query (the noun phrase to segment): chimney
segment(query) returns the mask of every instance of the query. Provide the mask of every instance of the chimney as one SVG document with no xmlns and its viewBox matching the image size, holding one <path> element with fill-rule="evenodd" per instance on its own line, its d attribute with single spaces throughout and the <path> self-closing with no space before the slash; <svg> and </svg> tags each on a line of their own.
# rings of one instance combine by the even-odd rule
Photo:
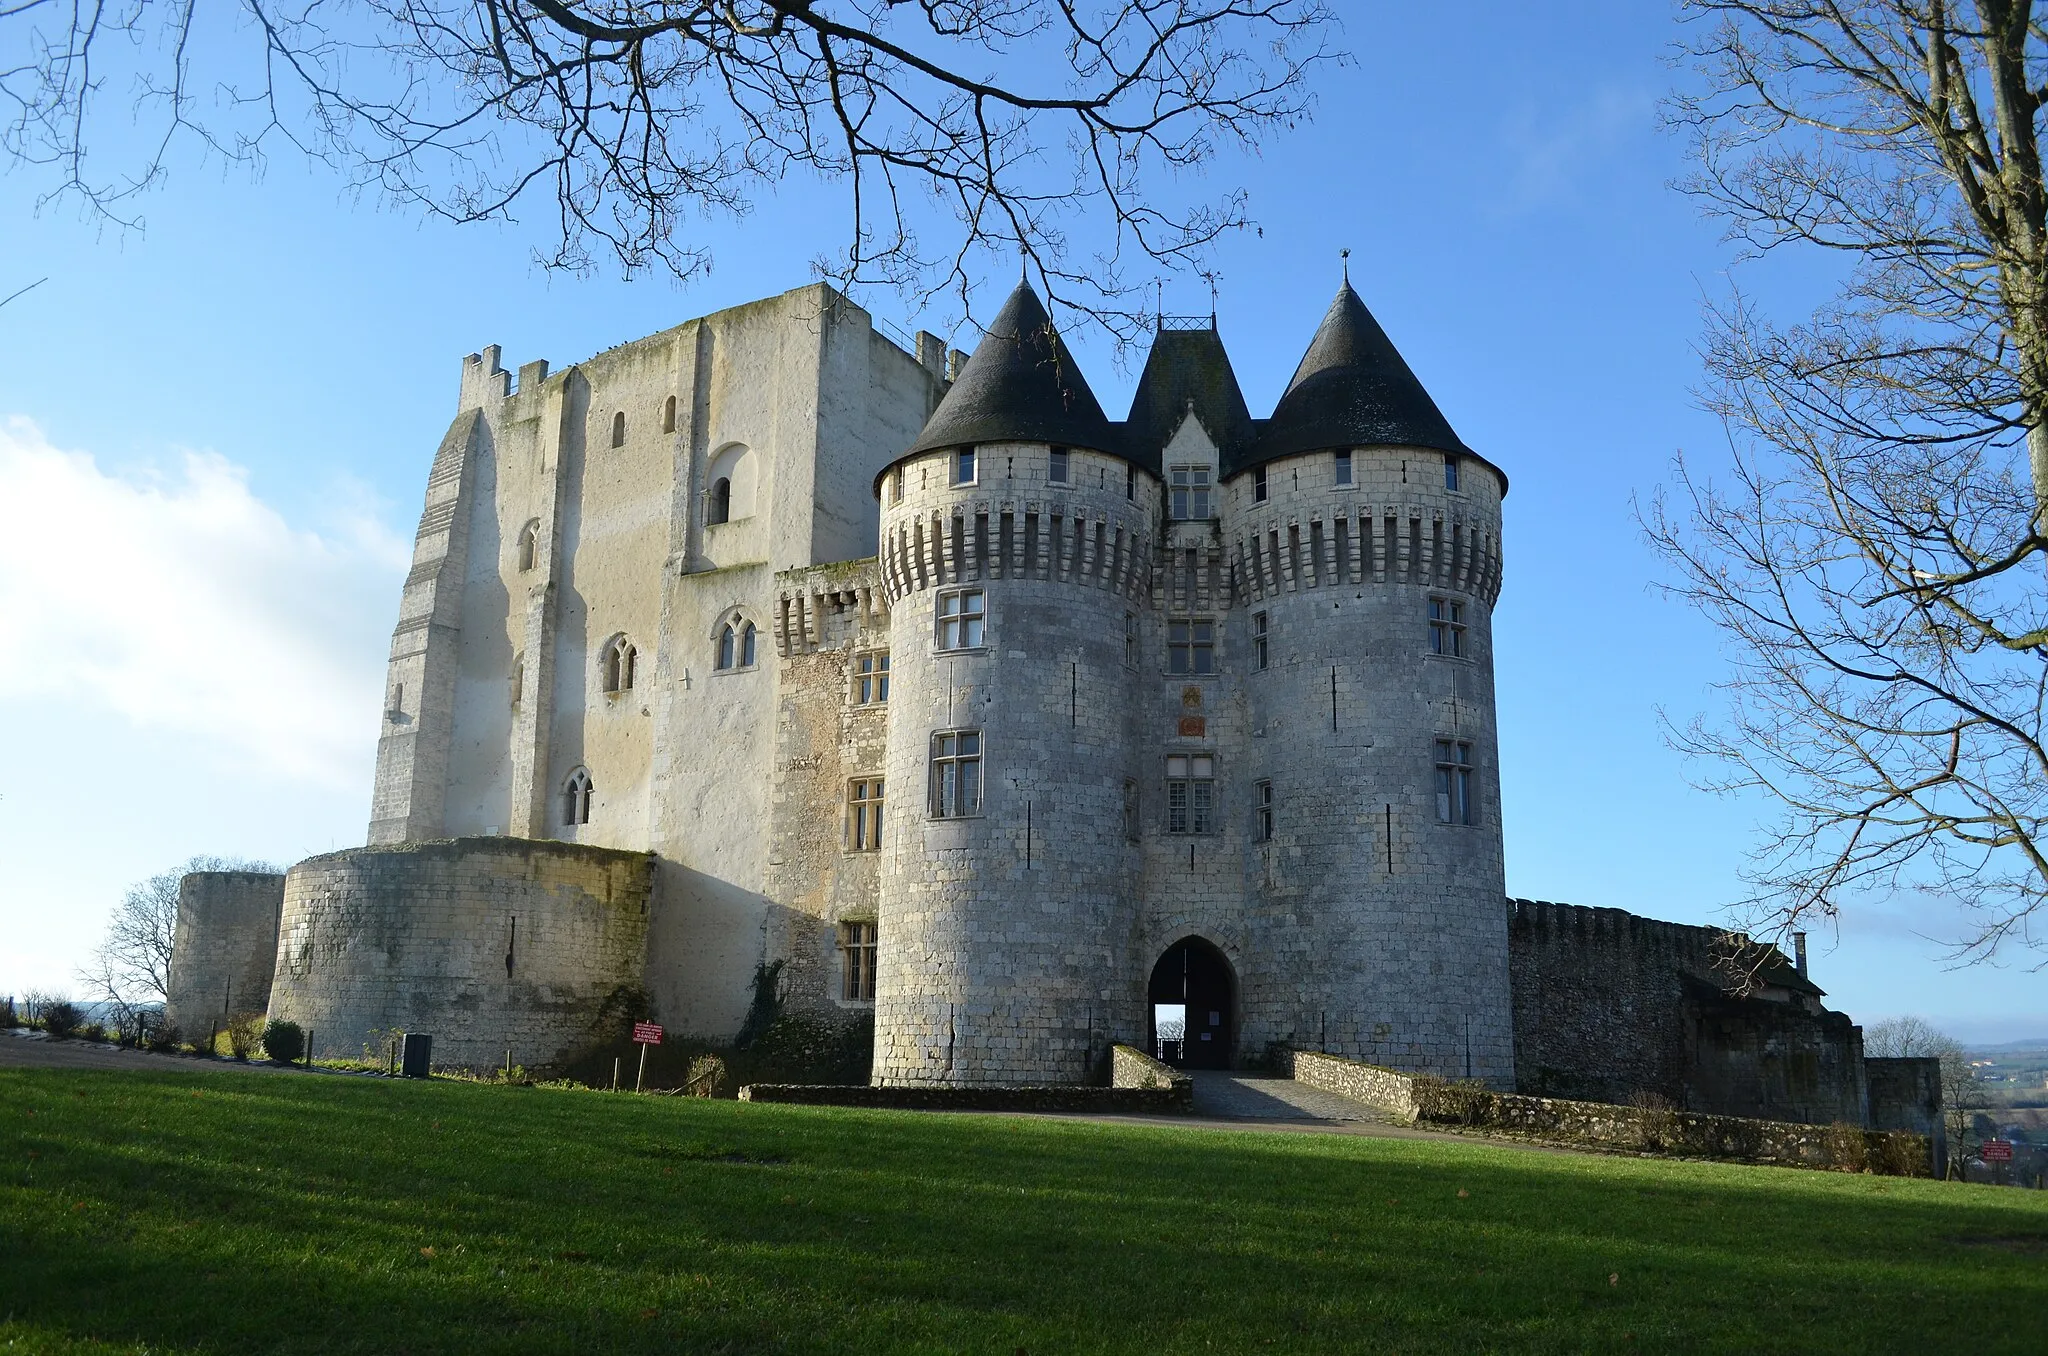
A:
<svg viewBox="0 0 2048 1356">
<path fill-rule="evenodd" d="M 1807 937 L 1806 932 L 1800 931 L 1793 933 L 1795 967 L 1799 975 L 1803 978 L 1808 976 Z"/>
</svg>

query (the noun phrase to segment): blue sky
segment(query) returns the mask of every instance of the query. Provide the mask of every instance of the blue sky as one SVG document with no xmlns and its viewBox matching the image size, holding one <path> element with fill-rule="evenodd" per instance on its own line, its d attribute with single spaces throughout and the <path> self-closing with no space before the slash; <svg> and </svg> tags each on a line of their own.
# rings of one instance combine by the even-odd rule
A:
<svg viewBox="0 0 2048 1356">
<path fill-rule="evenodd" d="M 718 261 L 701 282 L 547 275 L 529 262 L 548 224 L 453 228 L 351 198 L 328 172 L 280 158 L 260 178 L 187 159 L 145 204 L 147 231 L 124 234 L 34 202 L 46 184 L 29 171 L 0 176 L 0 296 L 47 274 L 49 280 L 0 311 L 0 500 L 11 510 L 0 570 L 0 991 L 64 985 L 125 884 L 203 851 L 285 861 L 362 841 L 384 661 L 430 454 L 452 413 L 461 356 L 495 341 L 509 366 L 543 356 L 558 366 L 689 317 L 809 282 L 808 261 L 839 242 L 838 198 L 809 184 L 787 184 L 743 223 L 698 222 Z M 1339 248 L 1352 249 L 1352 279 L 1466 441 L 1509 472 L 1507 583 L 1495 617 L 1510 892 L 1704 923 L 1740 894 L 1737 872 L 1763 806 L 1702 796 L 1661 736 L 1659 709 L 1681 719 L 1710 706 L 1725 663 L 1712 630 L 1649 586 L 1657 570 L 1630 509 L 1667 477 L 1673 453 L 1718 459 L 1723 437 L 1692 405 L 1700 305 L 1724 283 L 1731 252 L 1668 183 L 1683 170 L 1681 145 L 1656 127 L 1656 101 L 1682 73 L 1665 63 L 1676 25 L 1655 3 L 1345 7 L 1351 67 L 1324 75 L 1316 121 L 1263 153 L 1216 164 L 1210 185 L 1244 185 L 1264 233 L 1232 237 L 1218 252 L 1221 326 L 1255 414 L 1270 410 L 1337 284 Z M 2013 966 L 1946 971 L 1936 942 L 1949 923 L 1917 902 L 1859 901 L 1838 937 L 1815 937 L 1814 977 L 1861 1022 L 1913 1011 L 1983 1041 L 2048 1033 L 2048 977 Z M 1823 262 L 1791 260 L 1743 276 L 1770 301 L 1806 306 L 1824 286 Z M 1076 334 L 1084 365 L 1106 408 L 1121 414 L 1136 374 L 1093 335 Z M 1207 287 L 1191 277 L 1167 285 L 1168 311 L 1205 311 Z M 880 292 L 861 300 L 902 329 L 937 325 Z M 995 259 L 976 308 L 991 313 L 1014 263 Z"/>
</svg>

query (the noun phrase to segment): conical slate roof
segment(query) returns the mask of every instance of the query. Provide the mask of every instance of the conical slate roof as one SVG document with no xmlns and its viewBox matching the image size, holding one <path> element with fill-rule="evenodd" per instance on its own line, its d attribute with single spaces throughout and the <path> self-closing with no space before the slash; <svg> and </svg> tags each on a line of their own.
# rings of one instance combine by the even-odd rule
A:
<svg viewBox="0 0 2048 1356">
<path fill-rule="evenodd" d="M 1058 336 L 1042 303 L 1027 283 L 1018 284 L 907 455 L 970 444 L 1003 441 L 1046 442 L 1124 455 L 1123 447 L 1072 356 Z"/>
<path fill-rule="evenodd" d="M 1239 462 L 1223 461 L 1223 477 L 1281 457 L 1326 449 L 1373 445 L 1413 446 L 1472 456 L 1347 280 L 1324 318 L 1287 389 L 1262 429 L 1253 453 Z"/>
<path fill-rule="evenodd" d="M 1161 470 L 1163 448 L 1177 432 L 1190 408 L 1218 448 L 1222 465 L 1228 466 L 1251 456 L 1255 434 L 1254 424 L 1220 337 L 1213 325 L 1204 329 L 1158 330 L 1138 384 L 1123 432 L 1130 458 L 1156 473 Z"/>
</svg>

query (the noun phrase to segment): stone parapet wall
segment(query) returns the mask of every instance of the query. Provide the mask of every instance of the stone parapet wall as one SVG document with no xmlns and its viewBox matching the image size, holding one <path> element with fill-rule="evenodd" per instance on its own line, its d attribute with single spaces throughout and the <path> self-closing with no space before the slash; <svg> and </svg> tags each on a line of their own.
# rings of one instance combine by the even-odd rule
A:
<svg viewBox="0 0 2048 1356">
<path fill-rule="evenodd" d="M 1167 1065 L 1136 1048 L 1117 1042 L 1111 1049 L 1111 1084 L 1113 1088 L 1163 1089 L 1175 1092 L 1182 1098 L 1191 1102 L 1193 1083 L 1188 1074 Z"/>
<path fill-rule="evenodd" d="M 190 1037 L 203 1034 L 214 1022 L 224 1026 L 230 1013 L 265 1011 L 269 1004 L 286 877 L 280 873 L 250 871 L 193 872 L 182 877 L 173 939 L 166 1018 Z"/>
<path fill-rule="evenodd" d="M 1310 1086 L 1343 1095 L 1410 1121 L 1416 1120 L 1415 1076 L 1361 1062 L 1313 1052 L 1282 1048 L 1276 1051 L 1272 1059 L 1277 1071 Z"/>
<path fill-rule="evenodd" d="M 1901 1131 L 1868 1131 L 1846 1124 L 1823 1126 L 1498 1093 L 1470 1084 L 1410 1075 L 1321 1054 L 1287 1050 L 1276 1054 L 1276 1065 L 1305 1083 L 1352 1097 L 1419 1124 L 1462 1127 L 1591 1148 L 1737 1160 L 1752 1163 L 1905 1176 L 1931 1176 L 1936 1157 L 1928 1136 Z"/>
<path fill-rule="evenodd" d="M 755 1102 L 882 1109 L 1039 1113 L 1150 1114 L 1187 1112 L 1192 1107 L 1192 1081 L 1173 1087 L 1026 1086 L 1008 1085 L 954 1086 L 861 1086 L 753 1084 L 740 1089 L 740 1100 Z"/>
<path fill-rule="evenodd" d="M 598 1039 L 599 1014 L 616 991 L 642 986 L 655 876 L 651 854 L 510 838 L 474 838 L 338 852 L 300 862 L 286 878 L 270 1015 L 313 1030 L 323 1053 L 345 1056 L 380 1047 L 396 1030 L 430 1033 L 437 1067 L 491 1067 L 507 1058 L 532 1068 L 558 1064 Z"/>
</svg>

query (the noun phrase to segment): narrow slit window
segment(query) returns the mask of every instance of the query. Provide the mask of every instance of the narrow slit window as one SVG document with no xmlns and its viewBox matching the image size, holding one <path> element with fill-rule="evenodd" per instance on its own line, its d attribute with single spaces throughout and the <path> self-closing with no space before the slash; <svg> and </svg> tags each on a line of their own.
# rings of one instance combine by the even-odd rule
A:
<svg viewBox="0 0 2048 1356">
<path fill-rule="evenodd" d="M 1458 458 L 1447 453 L 1444 458 L 1444 484 L 1446 489 L 1450 491 L 1460 491 L 1460 467 Z"/>
<path fill-rule="evenodd" d="M 1254 670 L 1264 670 L 1268 668 L 1269 660 L 1269 614 L 1263 610 L 1251 615 L 1252 666 Z"/>
<path fill-rule="evenodd" d="M 1127 500 L 1135 501 L 1135 494 L 1137 475 L 1135 466 L 1126 466 L 1126 494 Z"/>
<path fill-rule="evenodd" d="M 523 572 L 532 570 L 537 563 L 539 526 L 538 520 L 532 520 L 527 523 L 521 531 L 518 539 L 517 558 L 518 569 Z"/>
<path fill-rule="evenodd" d="M 1254 835 L 1257 842 L 1271 842 L 1274 836 L 1274 798 L 1272 781 L 1263 779 L 1254 783 Z"/>
<path fill-rule="evenodd" d="M 1124 619 L 1124 662 L 1127 667 L 1135 669 L 1139 661 L 1139 622 L 1135 613 L 1126 613 Z"/>
<path fill-rule="evenodd" d="M 666 433 L 673 433 L 676 428 L 676 411 L 677 399 L 674 395 L 670 395 L 664 400 L 662 419 L 662 431 Z"/>
<path fill-rule="evenodd" d="M 1141 827 L 1140 789 L 1137 780 L 1127 779 L 1124 783 L 1123 808 L 1123 824 L 1126 840 L 1134 843 L 1140 841 Z"/>
<path fill-rule="evenodd" d="M 614 449 L 624 446 L 626 435 L 626 415 L 622 410 L 614 414 L 611 431 L 611 445 Z"/>
<path fill-rule="evenodd" d="M 730 518 L 731 504 L 731 480 L 727 477 L 718 477 L 713 483 L 707 495 L 706 522 L 713 525 L 728 523 Z"/>
</svg>

